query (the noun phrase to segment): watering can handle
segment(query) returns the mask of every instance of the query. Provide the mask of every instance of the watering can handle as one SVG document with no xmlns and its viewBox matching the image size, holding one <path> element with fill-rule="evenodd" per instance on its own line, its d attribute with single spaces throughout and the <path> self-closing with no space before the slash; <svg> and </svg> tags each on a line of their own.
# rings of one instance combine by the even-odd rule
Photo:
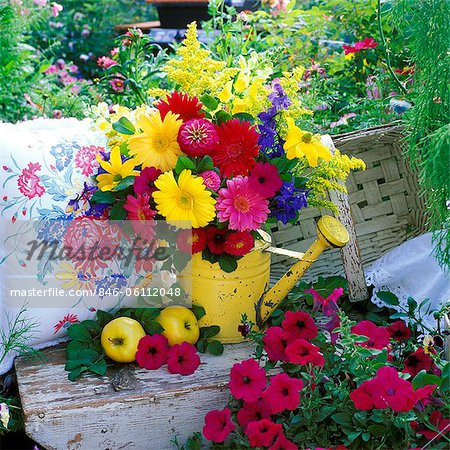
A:
<svg viewBox="0 0 450 450">
<path fill-rule="evenodd" d="M 300 279 L 309 266 L 315 261 L 326 248 L 345 246 L 349 240 L 349 235 L 346 229 L 340 221 L 331 216 L 324 216 L 317 222 L 317 239 L 301 257 L 272 288 L 267 291 L 258 302 L 256 306 L 256 317 L 258 326 L 261 328 L 272 313 Z"/>
</svg>

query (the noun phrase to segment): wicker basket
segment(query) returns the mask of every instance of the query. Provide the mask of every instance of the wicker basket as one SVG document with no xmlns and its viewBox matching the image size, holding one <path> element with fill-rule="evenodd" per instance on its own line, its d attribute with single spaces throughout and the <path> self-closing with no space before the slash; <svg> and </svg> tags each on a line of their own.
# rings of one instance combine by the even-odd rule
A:
<svg viewBox="0 0 450 450">
<path fill-rule="evenodd" d="M 410 238 L 425 232 L 426 212 L 423 199 L 419 196 L 417 178 L 410 170 L 401 150 L 402 126 L 394 124 L 333 136 L 335 146 L 343 153 L 360 158 L 366 163 L 367 169 L 362 172 L 351 173 L 347 182 L 351 211 L 355 225 L 363 265 L 367 266 L 387 251 Z M 279 222 L 271 228 L 274 244 L 278 247 L 304 252 L 314 240 L 316 235 L 315 224 L 320 214 L 318 210 L 310 208 L 301 212 L 299 224 L 286 226 Z M 326 251 L 308 270 L 303 279 L 310 281 L 321 275 L 334 275 L 343 274 L 344 270 L 340 254 L 337 249 Z M 275 281 L 291 263 L 286 257 L 274 255 L 271 276 Z"/>
</svg>

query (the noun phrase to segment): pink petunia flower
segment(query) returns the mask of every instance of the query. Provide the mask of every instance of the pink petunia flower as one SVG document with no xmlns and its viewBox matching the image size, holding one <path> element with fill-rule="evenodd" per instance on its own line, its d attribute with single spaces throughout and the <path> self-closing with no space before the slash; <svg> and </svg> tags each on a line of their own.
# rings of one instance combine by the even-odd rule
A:
<svg viewBox="0 0 450 450">
<path fill-rule="evenodd" d="M 248 177 L 239 176 L 227 181 L 227 188 L 220 189 L 216 207 L 218 211 L 218 215 L 219 221 L 224 222 L 229 221 L 229 229 L 238 231 L 255 230 L 259 228 L 261 224 L 265 222 L 269 213 L 268 200 L 264 198 L 252 189 Z"/>
<path fill-rule="evenodd" d="M 279 176 L 278 170 L 276 166 L 270 163 L 257 163 L 251 172 L 249 177 L 250 185 L 255 191 L 265 198 L 273 197 L 280 188 L 284 184 Z"/>
</svg>

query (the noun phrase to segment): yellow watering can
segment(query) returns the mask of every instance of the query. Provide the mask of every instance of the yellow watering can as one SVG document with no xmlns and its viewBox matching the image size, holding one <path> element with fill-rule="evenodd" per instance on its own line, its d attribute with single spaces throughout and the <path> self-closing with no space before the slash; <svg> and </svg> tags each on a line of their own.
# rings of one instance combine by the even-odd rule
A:
<svg viewBox="0 0 450 450">
<path fill-rule="evenodd" d="M 205 308 L 206 314 L 199 322 L 199 326 L 219 325 L 221 329 L 217 339 L 224 343 L 236 343 L 241 342 L 245 339 L 238 329 L 241 322 L 242 315 L 246 314 L 247 322 L 255 323 L 261 328 L 272 313 L 300 279 L 309 266 L 315 261 L 326 248 L 333 247 L 344 247 L 349 240 L 349 236 L 347 231 L 340 221 L 330 216 L 322 216 L 317 223 L 317 239 L 304 254 L 278 249 L 271 247 L 270 237 L 267 233 L 259 232 L 264 239 L 256 241 L 255 248 L 248 254 L 239 260 L 237 269 L 231 273 L 223 272 L 217 263 L 213 264 L 203 259 L 199 253 L 193 255 L 192 261 L 179 276 L 179 281 L 192 299 L 192 303 Z M 299 259 L 282 277 L 273 287 L 269 289 L 270 277 L 270 265 L 271 253 L 276 253 L 294 257 Z"/>
</svg>

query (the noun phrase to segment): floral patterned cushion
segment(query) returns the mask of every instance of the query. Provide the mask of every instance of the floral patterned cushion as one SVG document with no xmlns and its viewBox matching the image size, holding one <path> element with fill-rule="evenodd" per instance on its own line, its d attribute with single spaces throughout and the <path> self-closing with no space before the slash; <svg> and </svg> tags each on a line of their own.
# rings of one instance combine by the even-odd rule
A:
<svg viewBox="0 0 450 450">
<path fill-rule="evenodd" d="M 17 298 L 17 303 L 14 308 L 6 304 L 6 286 L 4 281 L 6 267 L 20 274 L 20 270 L 24 263 L 16 258 L 6 255 L 4 243 L 8 236 L 4 235 L 7 224 L 28 219 L 55 218 L 70 218 L 73 208 L 82 208 L 80 194 L 86 181 L 98 163 L 95 157 L 104 144 L 103 137 L 91 130 L 90 120 L 63 119 L 59 120 L 37 119 L 37 120 L 15 124 L 0 123 L 0 222 L 0 328 L 4 337 L 9 335 L 9 325 L 23 305 L 27 303 L 27 299 Z M 85 320 L 94 314 L 91 308 L 87 308 L 81 301 L 71 307 L 51 308 L 27 308 L 26 314 L 29 320 L 38 323 L 30 343 L 37 348 L 56 343 L 62 339 L 68 325 L 79 320 Z M 62 268 L 66 284 L 77 283 L 77 274 L 67 262 Z M 0 346 L 0 375 L 11 367 L 14 355 L 11 353 L 2 359 L 2 349 Z"/>
</svg>

